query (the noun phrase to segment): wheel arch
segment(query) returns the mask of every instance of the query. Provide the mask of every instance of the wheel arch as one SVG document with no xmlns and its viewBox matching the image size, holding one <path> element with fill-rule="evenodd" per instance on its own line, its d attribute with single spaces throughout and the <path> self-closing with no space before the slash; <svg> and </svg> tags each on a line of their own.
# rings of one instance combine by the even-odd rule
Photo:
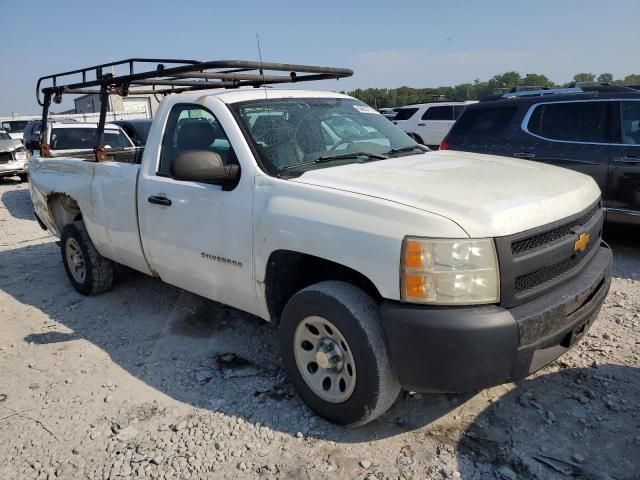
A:
<svg viewBox="0 0 640 480">
<path fill-rule="evenodd" d="M 407 135 L 413 139 L 415 141 L 420 144 L 424 145 L 424 141 L 421 136 L 416 133 L 412 132 L 407 132 Z"/>
<path fill-rule="evenodd" d="M 82 219 L 82 212 L 77 201 L 67 194 L 61 193 L 52 193 L 47 198 L 48 213 L 52 221 L 58 236 L 62 235 L 62 231 L 66 225 Z"/>
<path fill-rule="evenodd" d="M 291 250 L 276 250 L 271 253 L 268 259 L 264 283 L 264 294 L 270 317 L 275 324 L 279 323 L 282 312 L 289 299 L 297 292 L 313 284 L 328 280 L 341 280 L 359 287 L 377 301 L 382 298 L 377 287 L 367 276 L 351 268 L 336 262 L 309 254 Z"/>
</svg>

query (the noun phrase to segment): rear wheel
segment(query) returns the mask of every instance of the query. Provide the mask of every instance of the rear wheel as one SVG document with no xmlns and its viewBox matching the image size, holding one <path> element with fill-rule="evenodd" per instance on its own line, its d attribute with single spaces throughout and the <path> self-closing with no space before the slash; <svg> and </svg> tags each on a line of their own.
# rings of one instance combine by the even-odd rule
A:
<svg viewBox="0 0 640 480">
<path fill-rule="evenodd" d="M 332 422 L 345 425 L 362 425 L 376 418 L 390 408 L 400 392 L 400 386 L 392 370 L 384 333 L 380 322 L 378 304 L 362 290 L 348 283 L 337 281 L 327 281 L 310 286 L 294 295 L 287 304 L 283 312 L 280 328 L 280 340 L 283 360 L 290 379 L 301 397 L 309 407 L 321 416 Z"/>
<path fill-rule="evenodd" d="M 113 284 L 114 274 L 114 262 L 100 255 L 95 248 L 82 221 L 77 221 L 64 226 L 61 237 L 61 250 L 64 267 L 70 281 L 76 290 L 83 295 L 92 295 L 109 290 Z"/>
</svg>

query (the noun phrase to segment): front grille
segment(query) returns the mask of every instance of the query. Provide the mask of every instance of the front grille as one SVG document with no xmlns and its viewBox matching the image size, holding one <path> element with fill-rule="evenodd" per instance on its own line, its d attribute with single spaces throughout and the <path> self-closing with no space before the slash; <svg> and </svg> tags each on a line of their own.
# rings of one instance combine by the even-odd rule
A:
<svg viewBox="0 0 640 480">
<path fill-rule="evenodd" d="M 578 254 L 575 254 L 554 264 L 546 266 L 535 271 L 524 275 L 518 276 L 515 281 L 515 293 L 517 295 L 536 288 L 561 276 L 572 270 L 580 264 L 588 253 L 592 249 L 596 242 L 590 241 L 587 250 Z"/>
<path fill-rule="evenodd" d="M 600 201 L 581 212 L 563 220 L 524 232 L 495 239 L 499 261 L 501 285 L 501 305 L 506 308 L 511 308 L 538 297 L 579 272 L 590 261 L 600 244 L 603 218 Z M 590 240 L 585 251 L 575 251 L 575 244 L 581 233 L 589 234 Z"/>
<path fill-rule="evenodd" d="M 13 159 L 12 154 L 11 152 L 1 152 L 0 155 L 0 163 L 4 164 L 7 163 Z"/>
<path fill-rule="evenodd" d="M 562 239 L 572 234 L 576 228 L 581 227 L 586 224 L 597 214 L 600 209 L 600 205 L 596 204 L 592 208 L 575 220 L 547 231 L 527 238 L 512 242 L 511 246 L 511 250 L 514 255 L 519 255 L 524 253 L 544 246 L 548 244 Z"/>
</svg>

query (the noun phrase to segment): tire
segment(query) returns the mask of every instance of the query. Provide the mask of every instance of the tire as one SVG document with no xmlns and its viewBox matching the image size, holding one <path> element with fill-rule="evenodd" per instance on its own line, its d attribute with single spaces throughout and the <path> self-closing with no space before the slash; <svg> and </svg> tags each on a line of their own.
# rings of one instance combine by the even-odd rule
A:
<svg viewBox="0 0 640 480">
<path fill-rule="evenodd" d="M 28 174 L 26 173 L 22 173 L 24 174 L 19 174 L 18 177 L 19 177 L 21 182 L 27 182 L 28 180 Z"/>
<path fill-rule="evenodd" d="M 392 370 L 384 332 L 381 325 L 378 304 L 362 290 L 348 283 L 339 281 L 325 281 L 306 288 L 295 294 L 284 308 L 279 330 L 282 358 L 290 380 L 305 403 L 320 416 L 333 423 L 356 426 L 370 422 L 390 408 L 398 397 L 400 386 Z M 317 331 L 327 321 L 331 325 L 330 332 L 337 339 L 331 351 L 341 350 L 342 360 L 339 364 L 341 371 L 336 373 L 338 366 L 326 369 L 321 366 L 325 359 L 317 356 L 328 335 L 327 331 L 319 331 L 317 336 L 312 331 L 310 326 L 318 325 Z M 324 391 L 326 378 L 331 376 L 331 390 Z M 314 348 L 303 348 L 308 335 Z M 334 392 L 337 398 L 325 398 Z M 341 391 L 345 377 L 345 392 Z M 302 338 L 296 335 L 301 332 Z"/>
<path fill-rule="evenodd" d="M 64 226 L 61 237 L 61 254 L 66 273 L 70 281 L 76 290 L 83 295 L 93 295 L 107 291 L 112 287 L 114 279 L 114 262 L 100 255 L 95 248 L 82 221 L 77 221 Z M 80 274 L 83 268 L 84 275 Z M 72 262 L 80 262 L 75 264 Z"/>
</svg>

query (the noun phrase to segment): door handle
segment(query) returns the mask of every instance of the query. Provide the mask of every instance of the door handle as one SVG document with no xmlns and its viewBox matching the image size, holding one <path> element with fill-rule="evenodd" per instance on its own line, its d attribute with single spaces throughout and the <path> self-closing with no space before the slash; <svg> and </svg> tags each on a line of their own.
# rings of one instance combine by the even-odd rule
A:
<svg viewBox="0 0 640 480">
<path fill-rule="evenodd" d="M 163 196 L 158 195 L 148 196 L 148 202 L 154 204 L 166 206 L 170 206 L 172 204 L 171 200 Z"/>
<path fill-rule="evenodd" d="M 517 152 L 513 154 L 514 157 L 524 159 L 532 159 L 536 157 L 536 155 L 532 153 L 524 152 Z"/>
<path fill-rule="evenodd" d="M 424 123 L 418 123 L 418 126 L 422 126 L 422 127 L 427 125 Z"/>
<path fill-rule="evenodd" d="M 619 163 L 629 163 L 633 164 L 636 163 L 640 163 L 640 157 L 636 156 L 625 156 L 623 157 L 616 157 L 614 158 L 614 162 Z"/>
</svg>

